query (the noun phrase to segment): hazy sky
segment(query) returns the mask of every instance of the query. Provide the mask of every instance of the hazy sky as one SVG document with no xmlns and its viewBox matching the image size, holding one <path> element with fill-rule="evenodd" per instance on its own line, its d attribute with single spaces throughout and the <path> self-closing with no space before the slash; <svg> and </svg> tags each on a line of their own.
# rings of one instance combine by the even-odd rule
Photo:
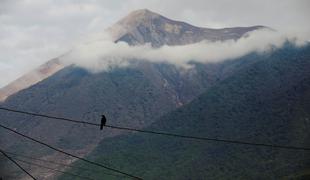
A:
<svg viewBox="0 0 310 180">
<path fill-rule="evenodd" d="M 50 59 L 58 56 L 66 52 L 83 37 L 91 33 L 101 31 L 115 22 L 133 10 L 137 9 L 146 8 L 159 13 L 172 19 L 184 21 L 194 25 L 208 27 L 220 27 L 239 26 L 262 25 L 269 26 L 278 30 L 296 33 L 304 33 L 309 34 L 310 30 L 310 25 L 309 21 L 310 13 L 310 1 L 306 0 L 211 0 L 105 0 L 56 0 L 0 0 L 0 87 L 15 79 L 28 71 Z"/>
</svg>

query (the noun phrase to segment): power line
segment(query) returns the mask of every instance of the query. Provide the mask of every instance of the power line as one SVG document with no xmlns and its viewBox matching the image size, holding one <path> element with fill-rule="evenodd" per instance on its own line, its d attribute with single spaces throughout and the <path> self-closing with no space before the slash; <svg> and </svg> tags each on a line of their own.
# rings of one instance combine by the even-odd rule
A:
<svg viewBox="0 0 310 180">
<path fill-rule="evenodd" d="M 18 158 L 13 158 L 16 160 L 23 163 L 36 166 L 39 167 L 51 170 L 57 172 L 67 175 L 73 176 L 76 177 L 83 179 L 84 179 L 95 180 L 93 179 L 88 177 L 82 176 L 72 173 L 66 172 L 56 169 L 45 166 L 31 162 L 30 162 L 23 160 L 22 160 Z"/>
<path fill-rule="evenodd" d="M 256 146 L 274 148 L 284 149 L 295 150 L 299 150 L 310 151 L 310 148 L 306 147 L 288 146 L 271 144 L 259 143 L 248 142 L 235 140 L 221 139 L 216 138 L 200 137 L 195 136 L 183 135 L 165 132 L 160 132 L 147 130 L 135 129 L 136 128 L 122 127 L 109 125 L 105 125 L 104 127 L 114 129 L 115 129 L 138 132 L 151 134 L 162 135 L 173 137 L 182 138 L 201 141 L 209 141 L 226 143 L 233 144 L 245 145 Z M 24 114 L 41 117 L 60 120 L 65 121 L 90 125 L 95 126 L 99 126 L 100 128 L 100 124 L 96 123 L 93 123 L 77 120 L 66 118 L 40 114 L 23 111 L 16 110 L 2 107 L 0 107 L 0 110 L 4 110 L 12 112 Z"/>
<path fill-rule="evenodd" d="M 47 118 L 60 120 L 65 121 L 76 123 L 86 124 L 87 125 L 100 126 L 100 124 L 94 123 L 83 121 L 75 120 L 67 118 L 59 117 L 52 116 L 48 115 L 41 114 L 29 112 L 18 110 L 2 107 L 0 107 L 0 110 L 3 110 L 16 113 L 24 114 L 34 116 Z"/>
<path fill-rule="evenodd" d="M 0 148 L 0 152 L 11 161 L 23 171 L 34 180 L 35 180 L 37 179 L 28 172 L 20 165 L 13 159 L 9 156 L 1 149 Z"/>
<path fill-rule="evenodd" d="M 79 167 L 67 164 L 57 162 L 43 159 L 39 158 L 32 157 L 18 154 L 6 151 L 4 151 L 4 152 L 13 156 L 20 157 L 27 159 L 43 162 L 44 162 L 57 165 L 61 166 L 66 167 L 77 169 L 83 170 L 86 171 L 94 171 L 96 170 L 84 168 L 83 167 Z M 104 174 L 112 176 L 121 177 L 125 177 L 123 176 L 114 174 L 106 173 L 102 173 Z"/>
<path fill-rule="evenodd" d="M 203 137 L 192 136 L 176 134 L 163 132 L 158 132 L 146 130 L 142 130 L 131 128 L 106 125 L 106 127 L 123 130 L 140 132 L 145 133 L 161 135 L 164 135 L 174 137 L 190 139 L 198 140 L 203 141 L 209 141 L 226 143 L 233 144 L 248 145 L 253 146 L 257 146 L 275 148 L 286 149 L 295 150 L 299 150 L 310 151 L 310 148 L 305 147 L 287 146 L 277 145 L 271 144 L 257 143 L 241 141 L 224 139 L 213 138 Z"/>
<path fill-rule="evenodd" d="M 0 128 L 1 127 L 14 133 L 31 140 L 35 142 L 50 148 L 54 150 L 72 157 L 76 158 L 85 162 L 91 164 L 107 169 L 113 171 L 127 176 L 136 179 L 143 179 L 139 177 L 138 177 L 122 171 L 109 167 L 105 165 L 99 164 L 101 163 L 94 162 L 78 156 L 72 154 L 59 149 L 50 145 L 40 141 L 28 136 L 14 130 L 10 128 L 0 124 Z"/>
</svg>

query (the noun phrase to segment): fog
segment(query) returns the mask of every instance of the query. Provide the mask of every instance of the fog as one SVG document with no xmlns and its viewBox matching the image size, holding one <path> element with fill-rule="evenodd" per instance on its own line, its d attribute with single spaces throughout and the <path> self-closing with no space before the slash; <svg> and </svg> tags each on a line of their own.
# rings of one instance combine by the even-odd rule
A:
<svg viewBox="0 0 310 180">
<path fill-rule="evenodd" d="M 131 46 L 124 42 L 114 43 L 107 34 L 101 34 L 91 38 L 95 40 L 82 43 L 73 48 L 71 52 L 62 58 L 62 61 L 67 64 L 75 64 L 75 65 L 86 69 L 92 72 L 97 72 L 110 70 L 116 67 L 124 67 L 130 65 L 131 60 L 140 61 L 148 61 L 157 63 L 161 63 L 163 62 L 186 68 L 190 67 L 189 62 L 214 63 L 237 58 L 253 52 L 262 53 L 267 53 L 271 50 L 277 48 L 281 48 L 285 42 L 290 42 L 297 46 L 301 46 L 308 42 L 307 40 L 301 36 L 296 36 L 292 34 L 287 34 L 267 29 L 253 31 L 247 34 L 243 37 L 237 40 L 218 41 L 214 42 L 208 41 L 204 41 L 193 44 L 178 46 L 168 46 L 166 45 L 159 48 L 154 48 L 149 44 L 137 46 Z"/>
</svg>

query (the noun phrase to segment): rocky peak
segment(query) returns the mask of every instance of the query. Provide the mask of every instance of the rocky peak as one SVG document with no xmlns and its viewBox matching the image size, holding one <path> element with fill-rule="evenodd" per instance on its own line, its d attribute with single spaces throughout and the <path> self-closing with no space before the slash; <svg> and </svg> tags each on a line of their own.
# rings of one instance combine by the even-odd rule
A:
<svg viewBox="0 0 310 180">
<path fill-rule="evenodd" d="M 161 15 L 146 9 L 141 9 L 132 12 L 111 27 L 107 29 L 107 32 L 111 34 L 115 42 L 122 41 L 126 42 L 131 45 L 139 45 L 149 43 L 154 47 L 159 47 L 165 45 L 184 45 L 199 42 L 204 40 L 217 41 L 240 38 L 248 32 L 262 28 L 266 28 L 262 26 L 242 27 L 231 28 L 215 29 L 196 27 L 184 22 L 176 21 L 167 18 Z M 0 102 L 5 100 L 9 96 L 38 82 L 50 76 L 64 67 L 58 60 L 52 60 L 29 73 L 14 81 L 8 85 L 0 89 Z"/>
<path fill-rule="evenodd" d="M 158 14 L 147 9 L 142 9 L 131 12 L 128 16 L 127 16 L 119 21 L 118 23 L 123 25 L 130 26 L 136 26 L 142 23 L 149 23 L 156 19 L 164 18 L 164 17 Z"/>
<path fill-rule="evenodd" d="M 241 37 L 250 31 L 256 30 L 263 27 L 262 26 L 242 27 L 230 28 L 216 29 L 197 27 L 184 22 L 176 21 L 167 18 L 161 15 L 151 11 L 147 9 L 141 9 L 132 12 L 128 15 L 119 21 L 107 30 L 112 36 L 115 42 L 124 41 L 131 45 L 139 45 L 149 43 L 154 47 L 159 47 L 165 45 L 182 45 L 194 43 L 199 42 L 204 40 L 217 41 L 221 41 L 231 39 L 237 39 Z"/>
</svg>

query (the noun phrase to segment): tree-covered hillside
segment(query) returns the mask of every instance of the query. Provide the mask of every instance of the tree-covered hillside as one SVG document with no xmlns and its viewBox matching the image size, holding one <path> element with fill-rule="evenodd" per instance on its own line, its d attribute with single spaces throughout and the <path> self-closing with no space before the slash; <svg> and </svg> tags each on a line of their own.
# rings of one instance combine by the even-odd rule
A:
<svg viewBox="0 0 310 180">
<path fill-rule="evenodd" d="M 129 67 L 117 68 L 97 73 L 91 73 L 84 69 L 72 66 L 67 67 L 48 78 L 36 84 L 9 97 L 1 106 L 38 113 L 77 119 L 92 122 L 98 123 L 102 114 L 107 116 L 109 124 L 118 125 L 124 125 L 139 128 L 147 127 L 161 116 L 189 102 L 202 93 L 208 88 L 213 86 L 221 80 L 239 70 L 248 66 L 252 61 L 246 58 L 221 64 L 194 64 L 195 68 L 188 70 L 181 69 L 169 64 L 158 64 L 138 61 L 132 63 Z M 0 111 L 1 123 L 33 137 L 41 140 L 62 149 L 76 153 L 83 152 L 82 155 L 89 153 L 97 144 L 101 139 L 117 135 L 121 132 L 111 130 L 101 131 L 96 127 L 92 127 L 13 113 L 4 111 Z M 9 151 L 36 157 L 44 157 L 48 156 L 51 159 L 66 159 L 42 146 L 13 135 L 5 130 L 0 130 L 1 141 L 0 142 L 1 147 Z M 21 172 L 19 170 L 10 166 L 1 166 L 0 173 L 14 175 Z M 45 176 L 45 170 L 34 166 L 30 166 L 31 172 L 39 178 Z M 7 180 L 9 176 L 4 176 Z"/>
<path fill-rule="evenodd" d="M 190 103 L 161 117 L 147 129 L 155 131 L 162 131 L 187 135 L 273 144 L 310 147 L 310 70 L 310 47 L 295 48 L 288 45 L 286 47 L 263 56 L 264 60 L 256 62 L 247 68 L 241 70 L 210 89 Z M 300 151 L 263 147 L 255 147 L 247 145 L 238 145 L 221 143 L 196 141 L 163 136 L 138 133 L 131 133 L 116 137 L 102 140 L 100 144 L 87 158 L 141 177 L 145 179 L 248 179 L 305 179 L 310 178 L 310 152 Z M 106 170 L 99 169 L 77 161 L 74 165 L 92 168 L 92 172 L 70 169 L 69 172 L 73 172 L 96 179 L 121 179 L 118 177 L 108 176 L 104 174 Z M 63 175 L 59 179 L 69 179 L 72 177 Z"/>
</svg>

